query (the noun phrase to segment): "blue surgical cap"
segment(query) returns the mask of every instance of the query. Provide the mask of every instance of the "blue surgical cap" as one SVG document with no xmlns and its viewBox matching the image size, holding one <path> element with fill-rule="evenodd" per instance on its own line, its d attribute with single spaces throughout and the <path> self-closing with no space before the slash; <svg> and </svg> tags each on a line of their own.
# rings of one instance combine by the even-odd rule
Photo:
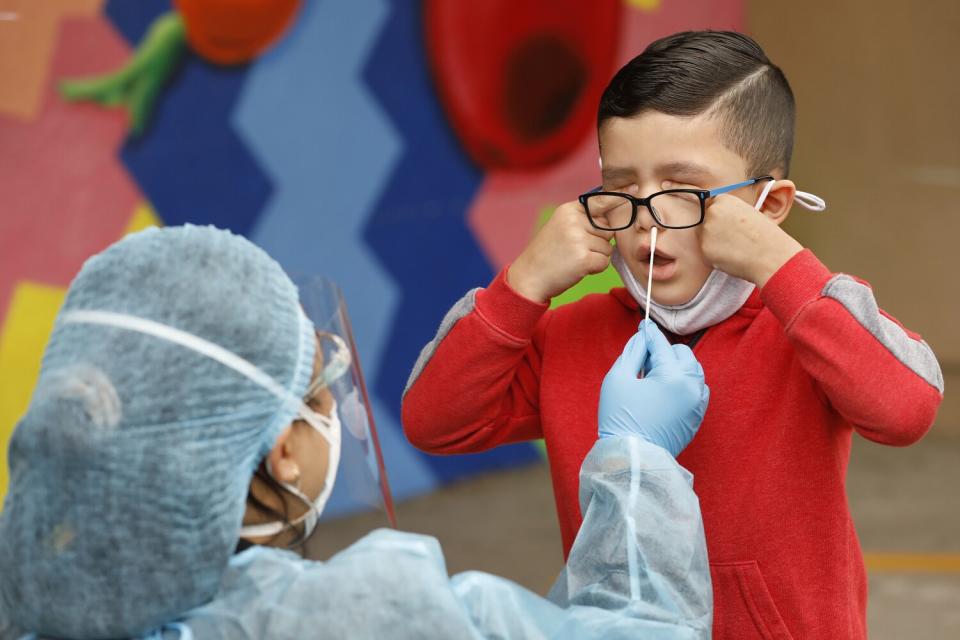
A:
<svg viewBox="0 0 960 640">
<path fill-rule="evenodd" d="M 296 288 L 277 263 L 248 240 L 212 227 L 187 226 L 149 230 L 126 238 L 89 260 L 72 283 L 43 359 L 40 377 L 27 413 L 17 425 L 9 447 L 10 486 L 0 518 L 0 604 L 18 627 L 44 635 L 75 638 L 127 637 L 146 633 L 213 598 L 237 541 L 252 473 L 297 411 L 291 405 L 223 365 L 185 347 L 157 337 L 115 327 L 62 322 L 67 311 L 94 310 L 126 314 L 161 323 L 216 344 L 249 361 L 298 398 L 308 389 L 315 347 L 311 326 L 303 321 Z"/>
</svg>

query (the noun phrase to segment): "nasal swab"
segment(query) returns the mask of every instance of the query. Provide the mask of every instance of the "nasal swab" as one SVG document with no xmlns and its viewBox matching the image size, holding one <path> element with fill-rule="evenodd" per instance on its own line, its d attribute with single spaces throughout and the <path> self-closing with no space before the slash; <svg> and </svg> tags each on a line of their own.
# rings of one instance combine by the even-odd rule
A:
<svg viewBox="0 0 960 640">
<path fill-rule="evenodd" d="M 651 229 L 651 236 L 650 259 L 648 274 L 648 279 L 646 293 L 645 319 L 649 320 L 649 314 L 652 292 L 652 277 L 654 265 L 654 260 L 658 228 L 654 225 Z"/>
</svg>

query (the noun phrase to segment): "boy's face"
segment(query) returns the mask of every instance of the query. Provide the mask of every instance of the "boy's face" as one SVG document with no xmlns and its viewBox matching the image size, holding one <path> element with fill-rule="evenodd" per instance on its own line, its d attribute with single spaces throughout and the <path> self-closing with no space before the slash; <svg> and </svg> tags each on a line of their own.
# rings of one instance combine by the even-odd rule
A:
<svg viewBox="0 0 960 640">
<path fill-rule="evenodd" d="M 599 131 L 602 166 L 603 189 L 607 191 L 625 191 L 636 184 L 634 195 L 645 197 L 668 188 L 687 188 L 710 189 L 742 181 L 756 176 L 748 176 L 746 161 L 721 143 L 717 120 L 704 115 L 693 117 L 670 116 L 657 111 L 649 111 L 630 118 L 612 118 L 604 122 Z M 699 241 L 700 227 L 685 229 L 659 229 L 653 273 L 653 300 L 661 304 L 674 305 L 686 303 L 699 292 L 713 268 L 703 255 Z M 615 233 L 616 243 L 627 265 L 640 283 L 646 287 L 649 266 L 650 230 L 654 221 L 646 207 L 639 207 L 637 220 L 633 227 Z M 764 185 L 760 183 L 731 192 L 753 206 Z"/>
</svg>

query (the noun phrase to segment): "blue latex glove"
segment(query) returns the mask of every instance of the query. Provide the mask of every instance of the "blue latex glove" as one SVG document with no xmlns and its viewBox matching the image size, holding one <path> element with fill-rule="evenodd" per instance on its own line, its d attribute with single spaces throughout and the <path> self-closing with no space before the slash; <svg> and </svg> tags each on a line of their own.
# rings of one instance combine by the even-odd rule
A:
<svg viewBox="0 0 960 640">
<path fill-rule="evenodd" d="M 676 457 L 693 438 L 703 419 L 709 399 L 709 389 L 705 383 L 703 369 L 687 345 L 671 345 L 655 323 L 644 320 L 606 376 L 602 385 L 598 417 L 600 437 L 623 436 L 636 436 L 665 449 Z M 638 372 L 647 369 L 645 377 L 638 380 Z"/>
</svg>

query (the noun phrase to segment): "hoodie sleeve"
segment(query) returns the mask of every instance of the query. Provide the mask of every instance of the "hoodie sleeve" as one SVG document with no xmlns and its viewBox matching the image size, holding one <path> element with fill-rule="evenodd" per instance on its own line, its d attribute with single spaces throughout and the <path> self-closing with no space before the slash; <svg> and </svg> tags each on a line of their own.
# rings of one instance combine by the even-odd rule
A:
<svg viewBox="0 0 960 640">
<path fill-rule="evenodd" d="M 769 280 L 761 292 L 763 302 L 781 322 L 796 350 L 802 365 L 814 379 L 829 402 L 864 437 L 879 443 L 898 446 L 908 445 L 920 439 L 931 426 L 943 396 L 943 376 L 933 351 L 918 335 L 906 329 L 894 318 L 880 309 L 868 284 L 848 275 L 831 273 L 810 250 L 804 250 L 789 261 Z"/>
<path fill-rule="evenodd" d="M 402 404 L 402 421 L 405 434 L 410 442 L 422 450 L 432 453 L 468 453 L 481 451 L 503 444 L 542 438 L 539 413 L 539 386 L 542 337 L 550 317 L 547 305 L 529 301 L 507 285 L 505 268 L 486 289 L 474 289 L 455 304 L 443 320 L 435 338 L 425 346 L 409 378 Z"/>
</svg>

